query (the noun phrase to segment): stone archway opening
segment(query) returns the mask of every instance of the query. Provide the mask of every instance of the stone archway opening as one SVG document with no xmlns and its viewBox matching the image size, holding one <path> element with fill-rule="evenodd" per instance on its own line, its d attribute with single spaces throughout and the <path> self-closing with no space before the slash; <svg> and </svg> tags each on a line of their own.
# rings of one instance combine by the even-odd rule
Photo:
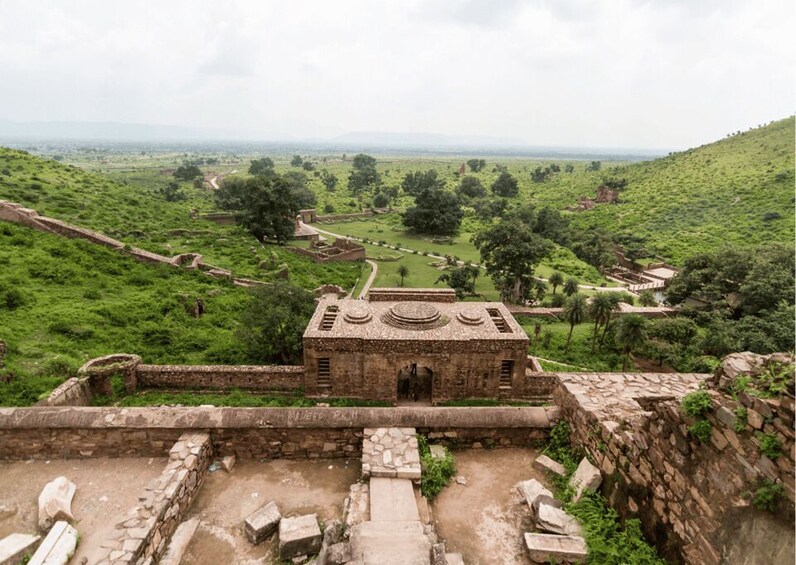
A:
<svg viewBox="0 0 796 565">
<path fill-rule="evenodd" d="M 433 372 L 429 367 L 423 366 L 417 363 L 411 363 L 399 370 L 397 378 L 397 401 L 398 405 L 431 405 L 433 393 Z"/>
</svg>

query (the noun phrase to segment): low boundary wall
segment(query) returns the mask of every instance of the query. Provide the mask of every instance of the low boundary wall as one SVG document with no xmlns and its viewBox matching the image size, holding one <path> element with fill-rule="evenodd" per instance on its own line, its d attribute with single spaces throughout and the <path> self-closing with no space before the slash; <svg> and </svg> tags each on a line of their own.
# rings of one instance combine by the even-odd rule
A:
<svg viewBox="0 0 796 565">
<path fill-rule="evenodd" d="M 141 388 L 166 389 L 201 389 L 224 390 L 236 389 L 281 394 L 297 394 L 304 385 L 304 366 L 244 366 L 215 365 L 205 366 L 177 365 L 152 365 L 140 364 L 136 370 L 137 387 Z"/>
<path fill-rule="evenodd" d="M 556 407 L 374 408 L 254 408 L 168 407 L 146 408 L 41 407 L 37 408 L 0 408 L 0 460 L 108 457 L 152 457 L 165 455 L 182 434 L 187 432 L 208 433 L 218 455 L 237 455 L 242 458 L 325 458 L 358 456 L 361 452 L 362 432 L 365 427 L 414 427 L 426 433 L 440 433 L 454 445 L 479 444 L 485 447 L 505 445 L 532 446 L 545 439 L 549 429 L 560 416 Z"/>
</svg>

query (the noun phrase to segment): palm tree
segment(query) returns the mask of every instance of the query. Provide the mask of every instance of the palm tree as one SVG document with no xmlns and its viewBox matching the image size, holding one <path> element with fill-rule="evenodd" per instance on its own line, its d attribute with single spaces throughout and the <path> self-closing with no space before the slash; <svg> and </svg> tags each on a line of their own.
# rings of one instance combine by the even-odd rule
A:
<svg viewBox="0 0 796 565">
<path fill-rule="evenodd" d="M 409 276 L 409 270 L 407 266 L 405 265 L 400 265 L 397 270 L 397 272 L 401 279 L 400 284 L 401 287 L 405 286 L 404 285 L 404 279 Z"/>
<path fill-rule="evenodd" d="M 596 294 L 591 300 L 589 304 L 589 316 L 594 320 L 593 337 L 592 336 L 591 352 L 594 353 L 600 325 L 606 323 L 610 320 L 611 313 L 615 307 L 615 303 L 611 294 L 606 292 L 602 292 Z"/>
<path fill-rule="evenodd" d="M 639 296 L 639 302 L 641 306 L 651 307 L 656 306 L 658 303 L 652 291 L 648 290 L 644 290 Z"/>
<path fill-rule="evenodd" d="M 567 279 L 563 287 L 563 291 L 568 297 L 574 295 L 578 292 L 578 280 L 572 277 Z"/>
<path fill-rule="evenodd" d="M 554 272 L 548 279 L 549 284 L 552 286 L 552 292 L 555 296 L 557 287 L 563 285 L 564 281 L 563 275 L 559 272 Z"/>
<path fill-rule="evenodd" d="M 638 314 L 627 314 L 618 319 L 616 330 L 616 341 L 622 348 L 625 355 L 623 362 L 622 371 L 626 371 L 627 363 L 633 350 L 638 348 L 646 341 L 647 337 L 646 328 L 647 320 Z"/>
<path fill-rule="evenodd" d="M 587 319 L 588 304 L 584 296 L 577 293 L 571 296 L 567 302 L 563 312 L 564 318 L 570 323 L 570 329 L 564 351 L 568 352 L 575 325 L 579 324 Z"/>
<path fill-rule="evenodd" d="M 605 294 L 610 297 L 611 309 L 606 312 L 605 317 L 603 321 L 604 327 L 600 340 L 601 349 L 605 339 L 610 325 L 613 312 L 617 312 L 621 310 L 620 306 L 624 293 L 612 292 Z"/>
</svg>

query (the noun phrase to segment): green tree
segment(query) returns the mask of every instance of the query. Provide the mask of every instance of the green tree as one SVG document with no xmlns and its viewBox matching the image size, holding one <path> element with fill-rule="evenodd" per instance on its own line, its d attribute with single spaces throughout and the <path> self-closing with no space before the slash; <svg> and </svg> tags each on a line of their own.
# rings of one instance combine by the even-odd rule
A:
<svg viewBox="0 0 796 565">
<path fill-rule="evenodd" d="M 316 167 L 314 163 L 308 160 L 306 160 L 302 163 L 301 167 L 306 171 L 314 171 Z"/>
<path fill-rule="evenodd" d="M 563 285 L 564 281 L 563 275 L 559 272 L 555 271 L 549 278 L 548 281 L 552 288 L 553 295 L 555 295 L 557 287 Z"/>
<path fill-rule="evenodd" d="M 486 167 L 486 161 L 483 159 L 471 159 L 467 161 L 467 166 L 470 168 L 471 172 L 476 173 L 482 170 Z"/>
<path fill-rule="evenodd" d="M 301 167 L 304 161 L 300 155 L 294 155 L 290 161 L 290 165 L 294 167 Z"/>
<path fill-rule="evenodd" d="M 625 314 L 617 320 L 615 338 L 617 343 L 622 348 L 624 355 L 622 371 L 627 370 L 627 364 L 633 351 L 641 347 L 645 342 L 647 338 L 646 326 L 648 321 L 643 317 L 637 314 Z"/>
<path fill-rule="evenodd" d="M 383 191 L 379 191 L 379 192 L 375 194 L 372 203 L 374 208 L 385 208 L 390 204 L 390 199 L 388 195 Z"/>
<path fill-rule="evenodd" d="M 492 192 L 499 196 L 507 198 L 510 197 L 516 197 L 518 194 L 518 182 L 510 173 L 503 171 L 491 186 Z"/>
<path fill-rule="evenodd" d="M 338 183 L 338 177 L 329 171 L 324 169 L 321 173 L 321 181 L 325 187 L 327 191 L 331 192 L 335 191 Z"/>
<path fill-rule="evenodd" d="M 357 195 L 361 194 L 367 190 L 371 190 L 381 184 L 381 178 L 376 169 L 376 159 L 368 155 L 362 154 L 357 154 L 352 161 L 353 167 L 348 179 L 348 186 L 352 194 Z"/>
<path fill-rule="evenodd" d="M 578 281 L 573 277 L 569 277 L 565 282 L 563 287 L 563 291 L 566 296 L 572 296 L 578 292 Z"/>
<path fill-rule="evenodd" d="M 291 192 L 299 209 L 313 208 L 317 202 L 317 196 L 308 187 L 308 179 L 306 175 L 299 171 L 288 171 L 283 176 L 284 180 L 289 184 Z"/>
<path fill-rule="evenodd" d="M 463 176 L 459 185 L 456 189 L 456 192 L 461 195 L 471 198 L 483 198 L 486 194 L 486 189 L 478 178 L 473 176 Z"/>
<path fill-rule="evenodd" d="M 173 175 L 175 179 L 183 181 L 191 181 L 195 178 L 202 176 L 202 172 L 196 164 L 191 162 L 185 162 L 174 171 Z"/>
<path fill-rule="evenodd" d="M 603 332 L 600 339 L 600 348 L 602 348 L 608 332 L 612 319 L 614 313 L 621 311 L 621 304 L 623 301 L 623 293 L 613 292 L 606 292 L 604 293 L 607 297 L 606 300 L 610 303 L 612 307 L 604 310 L 604 318 L 602 322 L 603 326 Z"/>
<path fill-rule="evenodd" d="M 271 175 L 275 174 L 273 160 L 267 157 L 263 157 L 255 160 L 251 160 L 248 172 L 251 175 Z"/>
<path fill-rule="evenodd" d="M 479 273 L 479 268 L 472 265 L 464 265 L 452 269 L 444 273 L 437 279 L 436 283 L 443 282 L 455 291 L 457 298 L 462 299 L 467 296 L 471 296 L 475 294 L 475 282 Z"/>
<path fill-rule="evenodd" d="M 639 294 L 639 305 L 647 307 L 653 307 L 659 305 L 655 297 L 653 292 L 649 290 L 646 290 Z"/>
<path fill-rule="evenodd" d="M 542 260 L 550 255 L 554 248 L 553 244 L 534 233 L 525 225 L 515 219 L 508 219 L 493 225 L 477 233 L 472 241 L 479 250 L 482 261 L 503 298 L 516 303 L 520 303 L 528 298 L 534 278 L 534 269 Z"/>
<path fill-rule="evenodd" d="M 601 162 L 599 161 L 592 161 L 591 163 L 586 166 L 586 170 L 589 171 L 599 171 L 601 168 Z"/>
<path fill-rule="evenodd" d="M 244 345 L 249 362 L 261 364 L 275 363 L 284 364 L 300 364 L 302 360 L 302 348 L 303 334 L 315 310 L 314 293 L 281 281 L 271 285 L 257 285 L 250 290 L 250 297 L 243 314 L 238 332 L 238 337 Z"/>
<path fill-rule="evenodd" d="M 464 214 L 457 196 L 453 193 L 447 190 L 435 188 L 425 189 L 416 197 L 415 206 L 408 208 L 403 215 L 402 221 L 404 226 L 417 233 L 436 235 L 449 235 L 457 232 Z"/>
<path fill-rule="evenodd" d="M 231 177 L 225 179 L 219 190 L 215 192 L 216 203 L 222 209 L 234 211 L 239 224 L 246 228 L 258 240 L 272 239 L 281 245 L 293 238 L 295 230 L 295 218 L 300 207 L 290 183 L 281 177 L 254 176 L 246 179 Z"/>
<path fill-rule="evenodd" d="M 401 185 L 403 190 L 406 194 L 416 196 L 420 194 L 425 190 L 430 189 L 443 189 L 446 183 L 443 179 L 439 178 L 437 171 L 433 169 L 424 172 L 418 171 L 411 172 L 406 174 Z"/>
<path fill-rule="evenodd" d="M 577 293 L 569 297 L 565 305 L 563 313 L 563 317 L 570 325 L 570 329 L 564 351 L 568 352 L 570 345 L 573 332 L 575 326 L 585 321 L 588 315 L 588 307 L 586 299 L 583 295 Z"/>
<path fill-rule="evenodd" d="M 612 312 L 618 307 L 618 298 L 615 293 L 605 292 L 600 292 L 593 297 L 589 303 L 589 315 L 594 322 L 593 336 L 592 337 L 591 351 L 593 354 L 596 344 L 600 325 L 609 323 Z"/>
<path fill-rule="evenodd" d="M 397 272 L 400 277 L 400 286 L 403 287 L 404 285 L 404 279 L 409 276 L 410 273 L 408 267 L 402 264 L 398 266 Z"/>
<path fill-rule="evenodd" d="M 176 182 L 172 181 L 167 184 L 166 187 L 162 188 L 160 192 L 166 201 L 170 202 L 174 202 L 178 201 L 185 200 L 187 197 L 183 191 L 181 190 L 180 185 Z"/>
</svg>

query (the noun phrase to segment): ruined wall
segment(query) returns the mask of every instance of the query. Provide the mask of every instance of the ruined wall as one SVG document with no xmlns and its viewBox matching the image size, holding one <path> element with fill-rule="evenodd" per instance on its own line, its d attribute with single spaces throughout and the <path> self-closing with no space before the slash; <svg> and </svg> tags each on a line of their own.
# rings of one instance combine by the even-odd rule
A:
<svg viewBox="0 0 796 565">
<path fill-rule="evenodd" d="M 455 433 L 465 441 L 480 442 L 485 446 L 529 444 L 545 435 L 558 416 L 558 409 L 538 407 L 506 408 L 317 408 L 296 409 L 286 408 L 178 408 L 174 407 L 140 408 L 86 408 L 0 408 L 0 460 L 108 457 L 152 457 L 165 455 L 184 432 L 209 433 L 216 452 L 221 455 L 235 454 L 243 458 L 322 458 L 358 456 L 361 450 L 362 430 L 366 427 L 416 427 L 430 432 Z"/>
<path fill-rule="evenodd" d="M 304 366 L 229 366 L 225 365 L 205 366 L 181 365 L 151 365 L 141 364 L 136 369 L 136 379 L 138 388 L 199 389 L 226 390 L 236 389 L 281 394 L 296 394 L 303 386 Z"/>
<path fill-rule="evenodd" d="M 123 520 L 116 525 L 117 535 L 103 544 L 104 558 L 116 564 L 156 564 L 163 554 L 172 535 L 182 520 L 201 485 L 213 456 L 213 448 L 208 435 L 201 433 L 184 433 L 169 451 L 169 461 L 163 472 L 147 486 L 138 506 L 131 509 Z"/>
<path fill-rule="evenodd" d="M 68 379 L 51 392 L 46 399 L 45 399 L 36 404 L 42 406 L 85 406 L 90 405 L 92 398 L 91 388 L 87 377 L 80 379 L 73 377 Z"/>
<path fill-rule="evenodd" d="M 553 397 L 571 426 L 574 441 L 584 449 L 605 474 L 603 492 L 621 516 L 640 518 L 646 535 L 669 560 L 692 564 L 745 563 L 793 563 L 793 410 L 784 419 L 777 402 L 762 402 L 760 418 L 754 417 L 749 406 L 749 425 L 736 424 L 734 411 L 740 404 L 716 391 L 710 392 L 715 408 L 706 418 L 712 425 L 711 441 L 705 445 L 689 435 L 688 428 L 695 421 L 681 412 L 680 404 L 684 395 L 698 388 L 708 375 L 599 375 L 564 375 Z M 750 496 L 766 480 L 783 484 L 790 508 L 774 514 L 757 509 L 750 504 Z M 759 442 L 753 433 L 757 428 L 779 434 L 785 448 L 782 456 L 773 462 L 760 453 Z"/>
</svg>

